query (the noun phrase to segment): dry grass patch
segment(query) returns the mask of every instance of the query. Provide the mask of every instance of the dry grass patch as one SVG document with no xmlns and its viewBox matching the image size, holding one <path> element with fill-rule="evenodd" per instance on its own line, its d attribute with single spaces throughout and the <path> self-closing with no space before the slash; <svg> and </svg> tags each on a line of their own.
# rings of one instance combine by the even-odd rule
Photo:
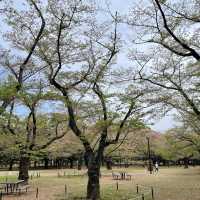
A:
<svg viewBox="0 0 200 200">
<path fill-rule="evenodd" d="M 191 168 L 187 169 L 179 168 L 170 168 L 160 169 L 159 174 L 150 175 L 142 169 L 129 168 L 127 169 L 114 169 L 114 171 L 126 171 L 130 173 L 134 174 L 133 180 L 129 181 L 119 181 L 119 191 L 116 191 L 116 181 L 112 180 L 111 172 L 104 169 L 102 171 L 103 175 L 101 179 L 101 189 L 102 196 L 104 200 L 113 200 L 124 199 L 135 196 L 136 190 L 136 184 L 148 186 L 150 187 L 153 186 L 155 190 L 155 200 L 199 200 L 200 194 L 200 168 Z M 39 187 L 39 200 L 63 200 L 64 198 L 65 185 L 67 185 L 67 199 L 73 199 L 76 197 L 81 197 L 85 196 L 87 180 L 87 176 L 82 175 L 77 177 L 77 173 L 84 174 L 87 172 L 85 170 L 78 172 L 77 170 L 59 170 L 60 174 L 64 175 L 64 171 L 66 176 L 57 178 L 58 170 L 45 170 L 40 172 L 41 176 L 40 178 L 34 178 L 30 182 L 31 186 L 31 190 L 28 194 L 24 194 L 20 196 L 12 196 L 4 197 L 4 200 L 35 200 L 36 188 Z M 9 175 L 14 177 L 16 171 Z M 3 176 L 3 172 L 1 172 L 1 176 Z M 6 177 L 4 175 L 1 179 Z M 142 193 L 145 191 L 139 191 Z"/>
</svg>

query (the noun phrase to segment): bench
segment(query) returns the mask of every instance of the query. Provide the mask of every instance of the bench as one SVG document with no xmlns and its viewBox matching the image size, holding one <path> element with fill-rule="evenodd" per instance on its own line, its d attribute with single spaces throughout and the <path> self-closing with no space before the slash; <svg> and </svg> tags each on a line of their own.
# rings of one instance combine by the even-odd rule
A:
<svg viewBox="0 0 200 200">
<path fill-rule="evenodd" d="M 16 192 L 18 192 L 18 194 L 21 194 L 22 191 L 27 192 L 28 192 L 28 190 L 30 187 L 30 185 L 26 184 L 20 184 L 22 185 L 18 185 L 17 189 L 16 187 Z"/>
<path fill-rule="evenodd" d="M 132 176 L 131 174 L 127 173 L 126 174 L 126 180 L 131 180 Z"/>
<path fill-rule="evenodd" d="M 6 186 L 1 184 L 0 185 L 0 192 L 5 192 L 6 190 Z"/>
<path fill-rule="evenodd" d="M 112 172 L 113 181 L 114 180 L 120 180 L 121 178 L 121 174 L 116 172 Z"/>
</svg>

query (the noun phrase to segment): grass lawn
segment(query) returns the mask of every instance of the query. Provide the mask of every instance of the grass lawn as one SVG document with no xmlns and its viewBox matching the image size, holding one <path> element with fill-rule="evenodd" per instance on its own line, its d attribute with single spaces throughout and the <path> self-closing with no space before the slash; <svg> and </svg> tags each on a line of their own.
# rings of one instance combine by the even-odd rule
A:
<svg viewBox="0 0 200 200">
<path fill-rule="evenodd" d="M 101 193 L 104 200 L 120 200 L 124 199 L 133 198 L 136 194 L 136 184 L 144 186 L 154 187 L 155 193 L 155 200 L 200 200 L 200 168 L 196 167 L 197 168 L 192 168 L 187 169 L 179 168 L 161 168 L 158 174 L 150 175 L 143 169 L 132 168 L 124 169 L 113 169 L 113 171 L 124 171 L 129 172 L 134 174 L 133 180 L 129 181 L 119 181 L 119 189 L 120 190 L 116 191 L 116 181 L 112 180 L 111 172 L 104 169 L 102 169 L 101 187 Z M 12 196 L 5 196 L 2 200 L 35 200 L 36 188 L 39 187 L 39 200 L 58 200 L 73 199 L 77 197 L 85 196 L 86 186 L 87 180 L 87 176 L 78 176 L 78 174 L 84 174 L 87 172 L 84 170 L 80 172 L 76 170 L 70 170 L 48 170 L 40 171 L 41 177 L 39 178 L 34 177 L 31 181 L 30 179 L 31 189 L 27 194 Z M 7 172 L 0 172 L 0 182 L 4 181 L 6 176 L 10 179 L 15 178 L 16 172 L 9 173 Z M 139 193 L 146 193 L 146 188 L 139 187 Z M 65 198 L 65 184 L 67 187 L 67 198 Z M 58 171 L 60 175 L 64 175 L 64 171 L 66 176 L 58 177 Z M 151 198 L 146 197 L 145 200 L 150 200 Z M 30 174 L 33 174 L 37 172 L 30 172 Z"/>
</svg>

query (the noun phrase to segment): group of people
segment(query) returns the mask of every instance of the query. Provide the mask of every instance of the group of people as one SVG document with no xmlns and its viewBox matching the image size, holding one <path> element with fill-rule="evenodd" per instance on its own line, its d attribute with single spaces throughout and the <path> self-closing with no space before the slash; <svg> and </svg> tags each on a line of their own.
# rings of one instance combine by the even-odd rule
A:
<svg viewBox="0 0 200 200">
<path fill-rule="evenodd" d="M 145 165 L 145 169 L 147 166 L 147 170 L 153 172 L 158 173 L 159 171 L 159 165 L 157 161 L 154 163 L 151 161 L 151 162 L 147 164 L 146 162 Z"/>
</svg>

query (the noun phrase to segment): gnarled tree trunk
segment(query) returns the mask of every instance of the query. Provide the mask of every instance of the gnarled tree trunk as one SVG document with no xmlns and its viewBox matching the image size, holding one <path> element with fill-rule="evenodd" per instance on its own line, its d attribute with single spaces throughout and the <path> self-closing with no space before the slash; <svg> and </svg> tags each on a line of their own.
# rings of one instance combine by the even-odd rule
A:
<svg viewBox="0 0 200 200">
<path fill-rule="evenodd" d="M 29 172 L 30 163 L 30 159 L 28 155 L 24 155 L 23 157 L 23 154 L 20 158 L 19 169 L 19 174 L 18 179 L 21 180 L 25 180 L 23 181 L 28 182 L 29 177 L 28 170 Z"/>
<path fill-rule="evenodd" d="M 103 156 L 102 156 L 103 154 L 104 146 L 100 146 L 98 152 L 86 153 L 86 160 L 88 164 L 87 169 L 88 167 L 88 176 L 87 193 L 87 199 L 90 200 L 99 200 L 100 198 L 100 169 Z"/>
<path fill-rule="evenodd" d="M 99 183 L 100 175 L 100 165 L 97 163 L 92 163 L 88 168 L 88 176 L 87 193 L 87 199 L 92 200 L 96 200 L 100 199 L 100 181 Z"/>
</svg>

